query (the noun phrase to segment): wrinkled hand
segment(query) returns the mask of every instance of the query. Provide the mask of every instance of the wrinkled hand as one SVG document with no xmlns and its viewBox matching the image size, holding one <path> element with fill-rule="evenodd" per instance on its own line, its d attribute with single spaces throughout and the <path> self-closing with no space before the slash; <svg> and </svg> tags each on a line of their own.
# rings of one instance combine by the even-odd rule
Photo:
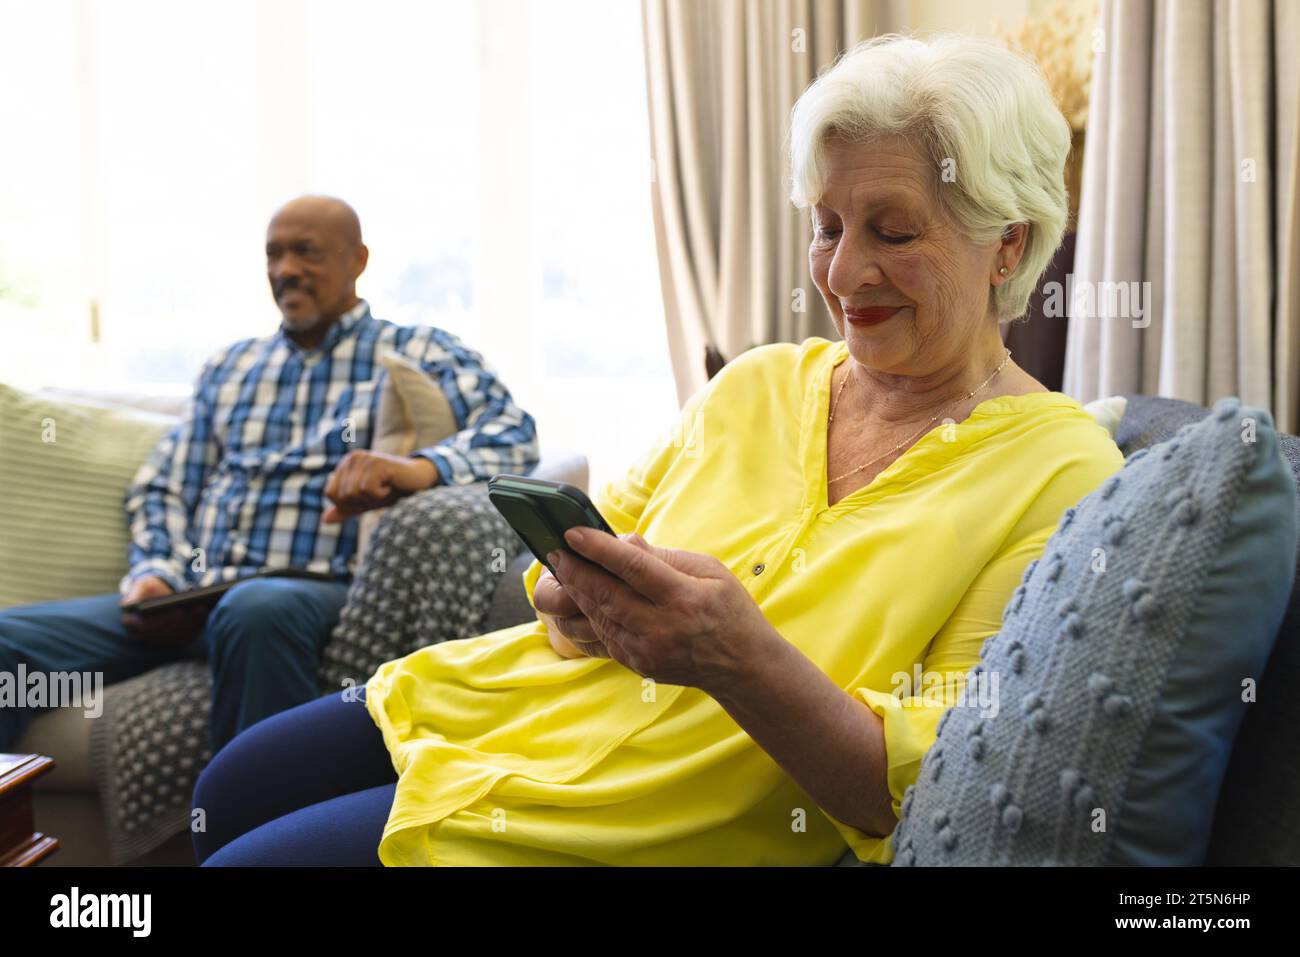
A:
<svg viewBox="0 0 1300 957">
<path fill-rule="evenodd" d="M 358 450 L 346 454 L 327 481 L 324 493 L 334 504 L 325 511 L 321 520 L 326 523 L 338 523 L 369 510 L 390 505 L 405 495 L 431 487 L 439 481 L 439 470 L 429 459 L 399 456 L 367 450 Z"/>
<path fill-rule="evenodd" d="M 557 653 L 568 659 L 588 655 L 605 657 L 599 651 L 600 642 L 586 617 L 548 568 L 544 569 L 534 586 L 533 603 L 539 617 L 547 627 L 550 644 Z"/>
<path fill-rule="evenodd" d="M 122 624 L 133 636 L 150 645 L 162 648 L 177 648 L 190 643 L 198 635 L 206 619 L 208 609 L 190 607 L 145 616 L 124 611 L 121 616 Z M 153 576 L 145 576 L 133 582 L 119 604 L 125 605 L 155 597 L 172 594 L 174 590 L 163 579 Z"/>
<path fill-rule="evenodd" d="M 706 554 L 654 547 L 635 534 L 619 538 L 593 529 L 570 529 L 564 537 L 577 556 L 562 549 L 548 557 L 564 590 L 584 616 L 601 644 L 583 647 L 588 654 L 608 656 L 641 675 L 663 683 L 695 687 L 708 691 L 724 686 L 750 655 L 761 653 L 760 644 L 769 639 L 781 640 L 744 587 L 724 564 Z"/>
</svg>

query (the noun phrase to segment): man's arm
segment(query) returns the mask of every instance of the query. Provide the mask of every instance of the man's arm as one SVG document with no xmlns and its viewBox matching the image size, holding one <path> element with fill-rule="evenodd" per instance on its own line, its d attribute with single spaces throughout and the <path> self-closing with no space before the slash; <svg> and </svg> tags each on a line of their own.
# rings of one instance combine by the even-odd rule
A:
<svg viewBox="0 0 1300 957">
<path fill-rule="evenodd" d="M 185 587 L 187 566 L 194 556 L 194 545 L 188 537 L 192 518 L 203 487 L 216 464 L 218 456 L 217 440 L 213 432 L 211 384 L 213 366 L 209 363 L 200 375 L 192 398 L 183 419 L 166 434 L 136 474 L 126 493 L 124 505 L 131 539 L 128 551 L 129 569 L 120 586 L 125 593 L 135 581 L 145 577 L 158 577 L 176 591 Z"/>
<path fill-rule="evenodd" d="M 414 451 L 413 456 L 428 460 L 437 468 L 437 484 L 464 485 L 483 480 L 502 472 L 525 474 L 539 462 L 538 442 L 534 419 L 514 402 L 509 392 L 479 354 L 466 346 L 451 334 L 439 331 L 429 341 L 423 356 L 416 357 L 424 372 L 439 383 L 460 425 L 460 431 L 432 446 Z"/>
<path fill-rule="evenodd" d="M 481 481 L 501 472 L 527 473 L 538 461 L 538 447 L 534 419 L 515 404 L 508 391 L 478 354 L 443 330 L 431 330 L 427 340 L 416 336 L 407 341 L 401 353 L 419 364 L 422 371 L 440 385 L 461 430 L 436 444 L 402 456 L 368 450 L 349 451 L 329 478 L 323 493 L 332 503 L 321 516 L 324 523 L 336 523 L 375 508 L 387 506 L 406 495 L 440 484 L 463 485 Z"/>
</svg>

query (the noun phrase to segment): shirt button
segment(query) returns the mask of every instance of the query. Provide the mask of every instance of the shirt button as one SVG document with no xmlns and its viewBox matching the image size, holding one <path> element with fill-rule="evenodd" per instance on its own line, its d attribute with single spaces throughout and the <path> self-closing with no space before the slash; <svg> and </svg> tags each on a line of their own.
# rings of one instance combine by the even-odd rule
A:
<svg viewBox="0 0 1300 957">
<path fill-rule="evenodd" d="M 762 563 L 756 563 L 752 568 L 752 573 L 756 576 L 761 575 L 765 568 L 765 565 Z"/>
</svg>

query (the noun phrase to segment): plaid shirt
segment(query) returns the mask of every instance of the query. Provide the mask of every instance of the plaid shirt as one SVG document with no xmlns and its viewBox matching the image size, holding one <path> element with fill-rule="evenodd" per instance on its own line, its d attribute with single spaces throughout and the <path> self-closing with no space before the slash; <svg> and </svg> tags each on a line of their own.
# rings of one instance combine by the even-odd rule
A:
<svg viewBox="0 0 1300 957">
<path fill-rule="evenodd" d="M 304 351 L 280 330 L 268 337 L 241 341 L 215 355 L 204 365 L 185 417 L 165 436 L 136 475 L 124 499 L 130 532 L 129 565 L 122 589 L 141 576 L 157 575 L 176 589 L 224 580 L 272 567 L 297 567 L 344 577 L 351 574 L 357 541 L 357 518 L 324 526 L 325 482 L 347 452 L 370 447 L 380 399 L 381 356 L 393 352 L 414 361 L 443 388 L 461 430 L 438 444 L 412 453 L 436 464 L 442 484 L 469 485 L 499 472 L 528 473 L 538 460 L 535 420 L 520 408 L 481 357 L 450 333 L 431 327 L 406 327 L 373 318 L 364 300 L 337 321 L 317 349 Z"/>
</svg>

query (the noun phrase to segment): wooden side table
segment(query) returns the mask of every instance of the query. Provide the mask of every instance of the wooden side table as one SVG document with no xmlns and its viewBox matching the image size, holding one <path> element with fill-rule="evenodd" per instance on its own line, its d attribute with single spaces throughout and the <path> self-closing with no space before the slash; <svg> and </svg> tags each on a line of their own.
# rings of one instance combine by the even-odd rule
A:
<svg viewBox="0 0 1300 957">
<path fill-rule="evenodd" d="M 14 867 L 33 866 L 59 848 L 57 839 L 36 831 L 34 825 L 32 785 L 36 779 L 54 768 L 55 762 L 50 758 L 37 755 L 0 753 L 0 867 Z"/>
</svg>

